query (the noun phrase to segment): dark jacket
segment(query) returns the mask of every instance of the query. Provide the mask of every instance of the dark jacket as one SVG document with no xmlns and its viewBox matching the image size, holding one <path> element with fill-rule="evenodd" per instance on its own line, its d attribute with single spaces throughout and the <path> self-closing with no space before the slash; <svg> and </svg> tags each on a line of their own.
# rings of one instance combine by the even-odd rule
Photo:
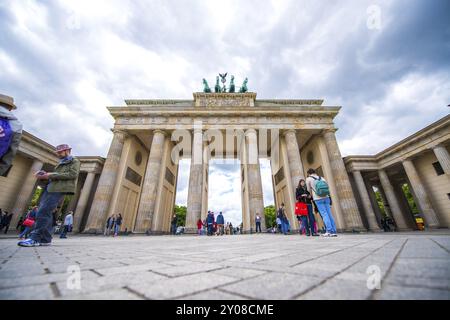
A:
<svg viewBox="0 0 450 320">
<path fill-rule="evenodd" d="M 49 173 L 49 178 L 50 182 L 46 190 L 50 193 L 54 193 L 59 192 L 67 194 L 75 194 L 76 190 L 77 182 L 80 169 L 80 162 L 77 158 L 73 157 L 70 160 L 64 161 L 58 164 L 55 168 L 54 172 Z"/>
<path fill-rule="evenodd" d="M 206 220 L 207 224 L 213 224 L 214 222 L 214 214 L 210 213 L 210 215 L 209 213 Z"/>
<path fill-rule="evenodd" d="M 224 224 L 224 218 L 222 214 L 220 214 L 218 215 L 216 220 L 217 224 Z"/>
<path fill-rule="evenodd" d="M 309 204 L 313 203 L 312 202 L 312 197 L 310 193 L 307 189 L 306 186 L 304 187 L 297 187 L 296 192 L 296 197 L 297 201 Z M 306 197 L 302 197 L 305 193 L 308 196 Z"/>
</svg>

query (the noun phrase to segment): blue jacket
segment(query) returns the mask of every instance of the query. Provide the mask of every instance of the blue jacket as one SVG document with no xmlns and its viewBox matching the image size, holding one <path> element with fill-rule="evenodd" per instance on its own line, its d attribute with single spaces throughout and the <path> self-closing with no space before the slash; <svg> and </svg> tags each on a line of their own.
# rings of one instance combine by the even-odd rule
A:
<svg viewBox="0 0 450 320">
<path fill-rule="evenodd" d="M 218 215 L 216 220 L 217 224 L 224 224 L 224 218 L 222 214 L 220 214 Z"/>
<path fill-rule="evenodd" d="M 214 223 L 214 214 L 210 213 L 212 214 L 208 214 L 207 219 L 207 223 L 210 224 Z"/>
</svg>

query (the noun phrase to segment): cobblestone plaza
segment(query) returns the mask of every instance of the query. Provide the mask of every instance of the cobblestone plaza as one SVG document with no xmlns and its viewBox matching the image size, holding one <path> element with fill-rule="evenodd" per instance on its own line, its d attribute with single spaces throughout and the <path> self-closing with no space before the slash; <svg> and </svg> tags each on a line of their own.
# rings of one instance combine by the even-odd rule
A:
<svg viewBox="0 0 450 320">
<path fill-rule="evenodd" d="M 51 247 L 19 248 L 15 238 L 0 238 L 0 299 L 184 299 L 188 300 L 203 299 L 219 300 L 250 299 L 376 299 L 450 299 L 450 234 L 447 230 L 434 232 L 343 234 L 336 238 L 309 238 L 297 235 L 286 236 L 266 234 L 217 237 L 195 236 L 133 236 L 113 238 L 105 238 L 101 236 L 74 236 L 66 240 L 56 239 Z M 377 285 L 378 277 L 382 281 Z"/>
</svg>

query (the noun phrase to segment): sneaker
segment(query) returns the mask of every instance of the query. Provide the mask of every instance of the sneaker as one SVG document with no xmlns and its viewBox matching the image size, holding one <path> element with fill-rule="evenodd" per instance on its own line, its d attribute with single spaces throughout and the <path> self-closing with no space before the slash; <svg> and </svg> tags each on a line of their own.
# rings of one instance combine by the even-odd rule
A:
<svg viewBox="0 0 450 320">
<path fill-rule="evenodd" d="M 40 243 L 32 239 L 25 239 L 27 240 L 20 241 L 18 242 L 18 246 L 25 247 L 36 247 L 40 246 Z"/>
<path fill-rule="evenodd" d="M 314 237 L 318 237 L 320 235 L 316 233 L 315 233 L 311 235 Z"/>
<path fill-rule="evenodd" d="M 329 232 L 328 234 L 327 232 L 321 235 L 323 237 L 330 237 L 331 236 Z"/>
<path fill-rule="evenodd" d="M 335 233 L 328 235 L 331 237 L 335 237 L 339 236 Z"/>
</svg>

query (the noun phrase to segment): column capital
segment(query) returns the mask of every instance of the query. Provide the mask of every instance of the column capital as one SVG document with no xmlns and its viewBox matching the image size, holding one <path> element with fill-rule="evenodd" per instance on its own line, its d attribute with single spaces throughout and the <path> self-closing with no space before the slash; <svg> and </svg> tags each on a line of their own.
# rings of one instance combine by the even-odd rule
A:
<svg viewBox="0 0 450 320">
<path fill-rule="evenodd" d="M 167 132 L 160 129 L 155 129 L 157 130 L 153 130 L 153 134 L 161 134 L 165 136 L 167 135 Z"/>
<path fill-rule="evenodd" d="M 441 148 L 445 148 L 445 146 L 441 143 L 437 143 L 439 144 L 436 144 L 430 147 L 430 149 L 434 150 L 437 149 Z"/>
<path fill-rule="evenodd" d="M 336 128 L 327 128 L 322 130 L 322 134 L 332 133 L 334 134 L 339 130 Z"/>
<path fill-rule="evenodd" d="M 256 132 L 257 134 L 256 129 L 252 128 L 250 128 L 246 130 L 245 133 L 246 134 L 251 133 L 254 134 L 252 133 L 256 134 Z"/>
<path fill-rule="evenodd" d="M 284 131 L 283 134 L 285 136 L 291 133 L 296 134 L 296 130 L 294 129 L 288 129 Z"/>
<path fill-rule="evenodd" d="M 114 135 L 118 134 L 122 134 L 125 138 L 129 137 L 130 135 L 127 131 L 120 129 L 113 128 L 112 127 L 111 132 L 113 132 Z"/>
</svg>

